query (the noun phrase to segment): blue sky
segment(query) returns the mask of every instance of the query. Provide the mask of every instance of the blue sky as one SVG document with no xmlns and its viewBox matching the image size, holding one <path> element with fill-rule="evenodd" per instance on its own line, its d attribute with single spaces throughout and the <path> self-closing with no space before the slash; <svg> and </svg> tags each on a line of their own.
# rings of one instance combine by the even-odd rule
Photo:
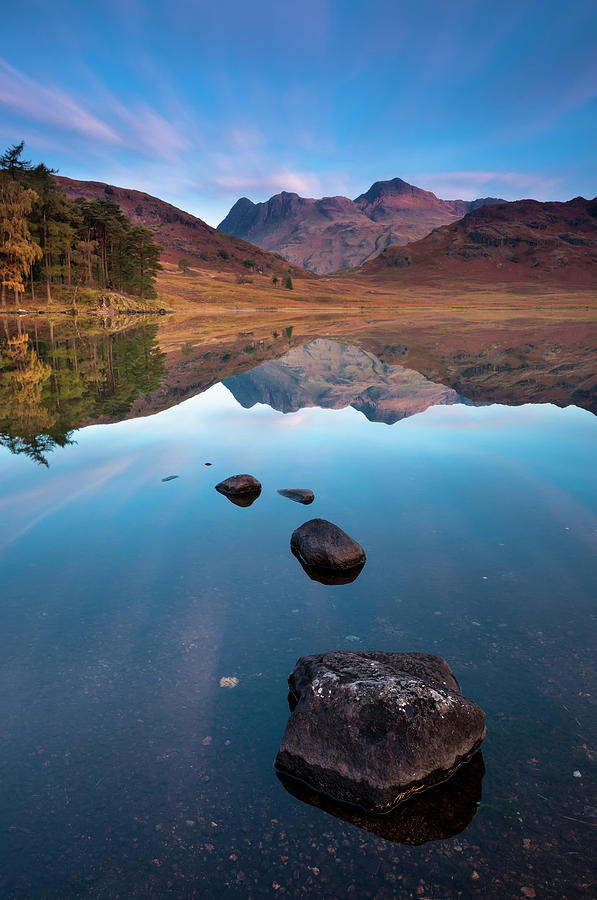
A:
<svg viewBox="0 0 597 900">
<path fill-rule="evenodd" d="M 355 197 L 374 181 L 398 176 L 447 198 L 491 196 L 555 199 L 596 195 L 595 163 L 597 140 L 597 5 L 596 0 L 501 0 L 421 0 L 417 2 L 346 0 L 187 2 L 183 0 L 99 0 L 92 4 L 62 0 L 53 5 L 27 0 L 3 9 L 3 41 L 0 50 L 0 140 L 4 146 L 24 138 L 29 158 L 45 161 L 70 177 L 99 180 L 148 191 L 217 224 L 240 195 L 260 201 L 285 188 L 307 196 L 342 194 Z"/>
</svg>

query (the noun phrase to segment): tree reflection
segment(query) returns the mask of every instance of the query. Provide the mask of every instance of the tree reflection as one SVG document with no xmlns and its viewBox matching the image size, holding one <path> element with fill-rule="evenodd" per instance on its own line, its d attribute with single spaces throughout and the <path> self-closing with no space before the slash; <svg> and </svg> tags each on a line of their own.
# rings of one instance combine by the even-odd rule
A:
<svg viewBox="0 0 597 900">
<path fill-rule="evenodd" d="M 72 433 L 83 424 L 99 420 L 118 420 L 126 417 L 139 393 L 149 393 L 157 388 L 165 371 L 164 356 L 157 343 L 157 325 L 150 325 L 124 332 L 85 336 L 78 334 L 56 338 L 52 324 L 41 339 L 36 329 L 34 337 L 26 332 L 0 340 L 0 443 L 16 454 L 22 453 L 41 464 L 48 466 L 47 455 L 57 446 L 62 447 L 73 442 Z"/>
</svg>

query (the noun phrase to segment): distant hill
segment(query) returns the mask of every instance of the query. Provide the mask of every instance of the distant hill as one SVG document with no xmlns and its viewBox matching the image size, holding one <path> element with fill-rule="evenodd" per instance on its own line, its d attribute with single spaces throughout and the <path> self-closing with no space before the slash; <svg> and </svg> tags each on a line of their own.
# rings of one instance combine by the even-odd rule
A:
<svg viewBox="0 0 597 900">
<path fill-rule="evenodd" d="M 306 277 L 311 274 L 292 265 L 280 255 L 268 252 L 241 239 L 224 235 L 198 218 L 146 193 L 92 181 L 80 181 L 62 176 L 54 176 L 70 198 L 108 199 L 117 203 L 133 224 L 146 226 L 154 232 L 157 242 L 164 248 L 163 259 L 176 264 L 181 257 L 186 257 L 192 265 L 209 270 L 247 273 L 244 260 L 253 260 L 258 270 L 282 277 L 287 274 Z"/>
<path fill-rule="evenodd" d="M 239 199 L 217 228 L 221 232 L 251 241 L 264 249 L 278 252 L 294 263 L 319 273 L 326 273 L 346 267 L 354 267 L 377 255 L 390 245 L 403 245 L 427 235 L 434 228 L 452 222 L 481 205 L 505 202 L 490 197 L 471 201 L 439 199 L 436 195 L 395 178 L 389 181 L 376 182 L 369 190 L 354 200 L 341 196 L 318 199 L 301 198 L 297 193 L 283 192 L 260 204 L 245 198 Z"/>
<path fill-rule="evenodd" d="M 568 285 L 588 286 L 597 284 L 597 198 L 590 201 L 580 197 L 567 202 L 543 202 L 525 200 L 478 208 L 452 224 L 438 228 L 425 238 L 406 247 L 393 246 L 386 249 L 375 259 L 367 262 L 353 274 L 422 282 L 431 278 L 463 276 L 470 280 L 486 280 L 490 282 L 536 281 Z"/>
</svg>

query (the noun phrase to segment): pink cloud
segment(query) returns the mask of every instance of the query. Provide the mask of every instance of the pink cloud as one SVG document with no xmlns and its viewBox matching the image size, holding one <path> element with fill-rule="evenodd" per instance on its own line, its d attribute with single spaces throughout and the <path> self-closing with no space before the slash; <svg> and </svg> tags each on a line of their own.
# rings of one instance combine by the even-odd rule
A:
<svg viewBox="0 0 597 900">
<path fill-rule="evenodd" d="M 223 174 L 212 179 L 212 184 L 225 190 L 240 192 L 249 192 L 261 194 L 267 194 L 276 193 L 283 190 L 295 192 L 303 196 L 320 195 L 320 181 L 318 176 L 311 172 L 302 172 L 290 169 L 284 169 L 276 172 L 256 174 L 238 175 L 232 175 Z"/>
</svg>

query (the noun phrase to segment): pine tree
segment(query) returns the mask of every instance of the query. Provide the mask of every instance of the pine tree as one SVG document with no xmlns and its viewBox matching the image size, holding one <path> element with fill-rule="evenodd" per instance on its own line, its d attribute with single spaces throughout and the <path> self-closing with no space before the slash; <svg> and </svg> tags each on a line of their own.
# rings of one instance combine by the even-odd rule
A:
<svg viewBox="0 0 597 900">
<path fill-rule="evenodd" d="M 152 298 L 156 296 L 154 281 L 158 271 L 162 268 L 159 261 L 162 248 L 155 244 L 153 240 L 153 233 L 148 229 L 142 226 L 135 226 L 128 231 L 126 248 L 128 261 L 128 269 L 126 285 L 135 291 L 142 298 Z"/>
<path fill-rule="evenodd" d="M 0 169 L 6 171 L 12 180 L 16 180 L 19 176 L 28 171 L 32 168 L 30 161 L 22 160 L 21 157 L 24 147 L 24 140 L 17 144 L 15 144 L 8 148 L 0 157 Z"/>
</svg>

